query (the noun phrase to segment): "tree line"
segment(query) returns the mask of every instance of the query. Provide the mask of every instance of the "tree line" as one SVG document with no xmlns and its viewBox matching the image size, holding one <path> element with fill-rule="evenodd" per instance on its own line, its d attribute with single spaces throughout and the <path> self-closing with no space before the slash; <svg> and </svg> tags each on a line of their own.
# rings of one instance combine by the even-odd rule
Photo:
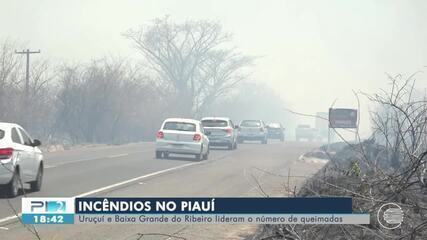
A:
<svg viewBox="0 0 427 240">
<path fill-rule="evenodd" d="M 54 65 L 45 60 L 31 62 L 28 96 L 25 96 L 25 69 L 23 56 L 15 54 L 15 50 L 23 47 L 9 39 L 0 42 L 0 121 L 19 123 L 31 131 L 33 135 L 43 139 L 49 143 L 119 143 L 152 139 L 162 120 L 167 117 L 202 117 L 214 110 L 219 114 L 233 112 L 233 108 L 240 110 L 240 106 L 233 106 L 234 98 L 240 101 L 243 94 L 247 95 L 246 85 L 241 83 L 248 78 L 254 58 L 242 53 L 232 45 L 231 35 L 225 32 L 220 24 L 212 21 L 188 21 L 176 24 L 167 17 L 154 20 L 138 29 L 130 29 L 122 36 L 129 40 L 140 54 L 138 59 L 128 59 L 109 57 L 94 58 L 84 63 L 65 63 Z M 259 112 L 270 111 L 274 113 L 277 109 L 263 109 Z M 220 105 L 228 105 L 222 112 Z"/>
</svg>

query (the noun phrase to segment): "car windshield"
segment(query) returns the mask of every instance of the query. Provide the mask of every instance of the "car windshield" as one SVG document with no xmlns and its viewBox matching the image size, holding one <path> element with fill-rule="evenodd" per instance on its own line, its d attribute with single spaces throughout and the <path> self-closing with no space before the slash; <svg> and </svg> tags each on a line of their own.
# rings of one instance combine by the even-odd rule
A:
<svg viewBox="0 0 427 240">
<path fill-rule="evenodd" d="M 192 123 L 182 122 L 166 122 L 164 125 L 163 130 L 169 130 L 184 131 L 195 132 L 196 130 L 196 125 Z"/>
<path fill-rule="evenodd" d="M 256 120 L 244 120 L 246 121 L 241 121 L 243 122 L 239 125 L 242 127 L 260 127 L 261 125 L 260 121 Z"/>
<path fill-rule="evenodd" d="M 2 139 L 4 137 L 5 133 L 4 131 L 0 129 L 0 139 Z"/>
<path fill-rule="evenodd" d="M 228 122 L 224 120 L 203 120 L 202 123 L 204 127 L 226 127 L 228 126 Z"/>
</svg>

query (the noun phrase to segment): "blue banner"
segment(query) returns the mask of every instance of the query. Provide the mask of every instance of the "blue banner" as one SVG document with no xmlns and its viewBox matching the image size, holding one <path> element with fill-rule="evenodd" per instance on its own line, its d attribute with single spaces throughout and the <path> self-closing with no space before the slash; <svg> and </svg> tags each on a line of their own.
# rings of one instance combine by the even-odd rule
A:
<svg viewBox="0 0 427 240">
<path fill-rule="evenodd" d="M 75 214 L 139 214 L 143 213 L 148 214 L 314 214 L 348 214 L 352 213 L 352 199 L 347 197 L 333 197 L 329 198 L 75 198 Z"/>
</svg>

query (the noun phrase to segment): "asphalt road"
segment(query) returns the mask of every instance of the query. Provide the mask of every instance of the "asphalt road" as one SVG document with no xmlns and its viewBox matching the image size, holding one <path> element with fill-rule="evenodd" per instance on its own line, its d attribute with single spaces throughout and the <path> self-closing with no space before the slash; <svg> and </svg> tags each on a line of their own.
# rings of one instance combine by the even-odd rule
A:
<svg viewBox="0 0 427 240">
<path fill-rule="evenodd" d="M 108 196 L 147 197 L 175 196 L 202 197 L 239 196 L 282 196 L 288 194 L 287 190 L 297 188 L 305 178 L 315 173 L 322 165 L 318 163 L 306 163 L 298 160 L 300 155 L 318 146 L 314 143 L 278 142 L 273 141 L 267 145 L 252 143 L 242 144 L 234 151 L 219 149 L 212 150 L 208 161 L 197 161 L 191 158 L 177 157 L 170 159 L 154 159 L 154 143 L 139 143 L 116 146 L 105 146 L 77 149 L 45 154 L 45 173 L 42 191 L 34 193 L 25 192 L 27 196 L 36 197 Z M 137 239 L 142 234 L 146 234 L 143 239 L 169 239 L 165 236 L 157 233 L 178 235 L 191 239 L 211 239 L 234 238 L 249 233 L 254 230 L 253 226 L 219 225 L 151 225 L 100 225 L 36 226 L 42 239 Z M 34 239 L 33 235 L 13 217 L 13 209 L 20 213 L 21 198 L 9 199 L 0 197 L 0 239 Z M 286 175 L 296 176 L 290 178 Z"/>
</svg>

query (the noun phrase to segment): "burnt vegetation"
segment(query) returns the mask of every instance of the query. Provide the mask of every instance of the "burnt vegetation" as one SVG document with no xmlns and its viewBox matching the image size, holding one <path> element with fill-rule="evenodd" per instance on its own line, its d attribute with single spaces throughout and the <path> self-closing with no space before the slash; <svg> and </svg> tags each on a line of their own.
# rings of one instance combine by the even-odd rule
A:
<svg viewBox="0 0 427 240">
<path fill-rule="evenodd" d="M 424 239 L 427 234 L 427 178 L 426 174 L 427 136 L 427 108 L 426 95 L 416 90 L 415 85 L 415 74 L 406 79 L 399 75 L 394 77 L 390 76 L 391 89 L 377 94 L 363 94 L 378 107 L 371 115 L 373 126 L 373 133 L 370 139 L 353 143 L 346 142 L 334 145 L 331 152 L 326 152 L 327 146 L 323 147 L 314 154 L 307 154 L 311 156 L 325 158 L 330 161 L 319 172 L 309 179 L 305 183 L 300 189 L 293 192 L 293 196 L 310 197 L 348 196 L 353 198 L 353 212 L 371 213 L 371 225 L 279 225 L 266 225 L 255 238 L 260 239 Z M 377 219 L 377 212 L 382 205 L 389 202 L 396 203 L 401 206 L 404 214 L 404 219 L 401 227 L 393 230 L 387 230 L 379 225 Z"/>
</svg>

